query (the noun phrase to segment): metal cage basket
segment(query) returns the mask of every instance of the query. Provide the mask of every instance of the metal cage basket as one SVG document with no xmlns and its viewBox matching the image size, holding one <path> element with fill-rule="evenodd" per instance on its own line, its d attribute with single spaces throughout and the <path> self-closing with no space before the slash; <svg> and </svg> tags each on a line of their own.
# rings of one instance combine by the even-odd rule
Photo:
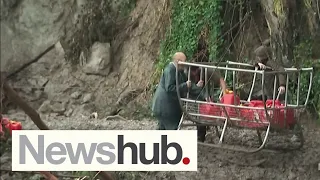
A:
<svg viewBox="0 0 320 180">
<path fill-rule="evenodd" d="M 211 147 L 226 147 L 226 149 L 238 150 L 246 152 L 256 152 L 264 148 L 269 135 L 270 129 L 277 131 L 289 130 L 294 131 L 296 127 L 300 127 L 299 120 L 300 114 L 305 108 L 308 102 L 312 84 L 313 68 L 286 68 L 284 72 L 258 70 L 249 64 L 227 61 L 224 66 L 212 65 L 196 63 L 179 62 L 179 65 L 185 66 L 188 70 L 188 80 L 190 80 L 191 67 L 196 67 L 201 68 L 201 72 L 200 79 L 202 80 L 204 72 L 204 81 L 206 85 L 204 89 L 208 95 L 210 77 L 208 75 L 208 69 L 224 71 L 224 81 L 229 80 L 227 76 L 231 73 L 232 88 L 235 92 L 230 95 L 222 95 L 222 92 L 219 93 L 216 102 L 208 102 L 189 98 L 189 94 L 185 97 L 181 97 L 179 91 L 177 91 L 181 107 L 184 112 L 179 125 L 178 130 L 185 126 L 203 125 L 207 126 L 222 127 L 222 133 L 215 132 L 219 135 L 219 141 L 218 145 L 214 145 L 210 144 Z M 257 131 L 259 139 L 261 143 L 258 148 L 253 149 L 233 148 L 229 148 L 228 145 L 222 143 L 227 128 L 243 128 Z M 238 84 L 236 76 L 240 73 L 248 73 L 252 75 L 252 82 L 248 97 L 247 99 L 241 99 L 237 94 L 236 84 Z M 296 101 L 290 104 L 288 100 L 289 82 L 289 75 L 295 74 L 297 78 L 297 84 L 295 93 Z M 266 99 L 264 95 L 265 79 L 265 75 L 273 75 L 274 79 L 273 94 L 271 99 Z M 277 93 L 277 76 L 279 73 L 286 74 L 286 90 L 284 96 L 284 100 L 279 99 L 280 93 Z M 252 100 L 253 89 L 255 88 L 258 74 L 262 76 L 261 80 L 263 100 Z M 301 79 L 303 72 L 309 76 L 309 82 L 303 103 L 301 99 Z M 264 138 L 261 137 L 261 131 L 265 132 Z M 185 123 L 187 121 L 191 121 L 191 124 Z M 199 144 L 208 145 L 205 142 Z M 178 78 L 178 72 L 175 77 Z M 298 134 L 302 136 L 301 132 Z M 228 103 L 224 100 L 227 99 Z"/>
</svg>

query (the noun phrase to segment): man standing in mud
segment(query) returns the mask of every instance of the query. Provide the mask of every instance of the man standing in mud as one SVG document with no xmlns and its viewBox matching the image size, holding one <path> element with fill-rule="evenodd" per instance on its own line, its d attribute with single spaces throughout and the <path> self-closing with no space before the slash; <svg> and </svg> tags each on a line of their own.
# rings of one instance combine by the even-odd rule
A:
<svg viewBox="0 0 320 180">
<path fill-rule="evenodd" d="M 261 70 L 266 70 L 267 66 L 271 68 L 275 71 L 285 71 L 282 65 L 276 61 L 272 60 L 272 54 L 270 46 L 270 40 L 268 39 L 263 42 L 261 46 L 260 46 L 254 51 L 255 57 L 255 59 L 254 66 L 259 68 Z M 273 98 L 274 78 L 274 74 L 265 74 L 265 86 L 264 90 L 265 98 L 267 99 L 271 99 Z M 252 98 L 253 99 L 263 100 L 262 96 L 263 94 L 262 92 L 262 88 L 261 79 L 257 78 L 255 87 L 253 91 Z M 282 73 L 278 74 L 277 84 L 279 85 L 278 91 L 282 94 L 285 92 L 285 88 L 286 82 L 285 77 Z"/>
<path fill-rule="evenodd" d="M 180 66 L 178 67 L 178 61 L 186 62 L 186 58 L 185 54 L 181 52 L 176 52 L 173 57 L 173 61 L 166 66 L 164 70 L 158 86 L 155 93 L 152 106 L 152 110 L 154 115 L 158 121 L 158 130 L 177 130 L 180 120 L 181 120 L 182 112 L 177 94 L 177 87 L 182 97 L 186 96 L 186 95 L 190 87 L 190 91 L 195 87 L 201 87 L 203 82 L 199 82 L 197 85 L 188 80 L 184 72 L 184 67 Z M 176 71 L 178 71 L 178 86 L 176 86 Z"/>
</svg>

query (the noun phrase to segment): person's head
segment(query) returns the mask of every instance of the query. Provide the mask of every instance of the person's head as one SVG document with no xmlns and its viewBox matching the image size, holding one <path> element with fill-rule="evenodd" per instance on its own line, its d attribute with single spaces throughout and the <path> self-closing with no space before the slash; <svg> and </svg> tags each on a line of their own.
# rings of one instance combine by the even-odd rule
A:
<svg viewBox="0 0 320 180">
<path fill-rule="evenodd" d="M 255 55 L 256 60 L 264 64 L 266 64 L 266 62 L 270 59 L 272 59 L 272 55 L 270 47 L 262 46 L 261 46 L 257 48 L 254 53 Z"/>
<path fill-rule="evenodd" d="M 174 64 L 175 62 L 176 67 L 178 63 L 179 62 L 181 61 L 184 62 L 186 61 L 186 55 L 184 53 L 180 52 L 176 52 L 173 56 L 173 59 L 172 57 Z M 179 65 L 178 70 L 182 70 L 185 68 L 181 65 Z"/>
</svg>

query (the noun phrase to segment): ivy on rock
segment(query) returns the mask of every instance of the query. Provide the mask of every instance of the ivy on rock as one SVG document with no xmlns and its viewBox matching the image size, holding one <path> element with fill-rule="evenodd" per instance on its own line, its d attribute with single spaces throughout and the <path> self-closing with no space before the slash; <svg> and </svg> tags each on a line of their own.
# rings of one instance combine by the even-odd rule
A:
<svg viewBox="0 0 320 180">
<path fill-rule="evenodd" d="M 198 1 L 190 0 L 173 0 L 172 12 L 171 17 L 171 24 L 167 31 L 165 39 L 161 43 L 160 52 L 160 56 L 157 63 L 155 75 L 155 80 L 158 80 L 164 67 L 171 61 L 171 57 L 175 52 L 179 51 L 183 51 L 189 59 L 192 56 L 196 49 L 198 44 L 198 38 L 202 30 L 206 28 L 209 30 L 208 39 L 208 43 L 210 55 L 210 59 L 217 59 L 218 53 L 218 49 L 222 43 L 222 39 L 218 37 L 221 35 L 221 28 L 223 24 L 221 16 L 222 2 L 219 0 L 202 0 Z"/>
</svg>

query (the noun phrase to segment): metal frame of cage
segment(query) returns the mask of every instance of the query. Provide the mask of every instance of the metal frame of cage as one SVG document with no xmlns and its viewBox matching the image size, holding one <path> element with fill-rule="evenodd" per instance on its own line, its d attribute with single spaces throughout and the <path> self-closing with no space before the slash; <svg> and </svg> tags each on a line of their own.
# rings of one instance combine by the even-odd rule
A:
<svg viewBox="0 0 320 180">
<path fill-rule="evenodd" d="M 276 88 L 277 80 L 277 75 L 280 73 L 285 74 L 286 78 L 286 86 L 284 108 L 284 124 L 287 120 L 287 110 L 290 109 L 296 110 L 305 108 L 308 102 L 312 85 L 313 68 L 285 68 L 285 72 L 277 71 L 269 71 L 259 70 L 250 64 L 229 61 L 216 65 L 209 65 L 196 63 L 178 62 L 178 66 L 182 65 L 188 68 L 188 80 L 190 80 L 191 66 L 201 67 L 201 72 L 200 76 L 202 81 L 203 68 L 205 72 L 205 82 L 208 82 L 207 69 L 225 70 L 224 80 L 226 80 L 229 72 L 232 72 L 233 81 L 232 84 L 234 92 L 236 88 L 236 72 L 242 72 L 253 73 L 253 82 L 250 91 L 249 96 L 247 100 L 241 100 L 241 102 L 249 102 L 251 99 L 256 80 L 257 74 L 262 76 L 261 80 L 263 103 L 266 102 L 264 89 L 265 83 L 264 84 L 266 74 L 273 74 L 275 77 L 274 82 L 272 107 L 267 107 L 265 103 L 263 107 L 251 107 L 209 102 L 189 99 L 189 91 L 186 98 L 181 98 L 179 90 L 177 88 L 177 93 L 183 113 L 178 128 L 178 130 L 185 126 L 215 126 L 216 134 L 219 138 L 218 144 L 212 144 L 199 142 L 200 145 L 237 151 L 252 153 L 265 149 L 265 147 L 271 128 L 280 131 L 284 130 L 286 128 L 277 128 L 272 126 L 270 115 L 269 116 L 270 111 L 275 112 L 275 100 L 279 98 L 280 93 L 276 97 L 277 87 Z M 266 118 L 264 122 L 255 120 L 255 123 L 260 124 L 260 127 L 253 128 L 249 128 L 257 131 L 260 145 L 258 148 L 249 148 L 233 145 L 223 144 L 223 140 L 227 127 L 248 128 L 244 126 L 239 126 L 239 123 L 253 123 L 242 118 L 238 111 L 245 109 L 256 111 L 263 111 Z M 202 104 L 209 104 L 221 108 L 224 115 L 207 115 L 205 114 L 188 112 L 188 107 L 193 104 L 199 105 Z M 297 73 L 298 75 L 297 97 L 296 104 L 288 104 L 288 97 L 289 75 L 291 73 Z M 310 79 L 306 99 L 303 105 L 300 105 L 299 98 L 300 100 L 300 93 L 301 73 L 306 72 L 310 74 Z M 297 121 L 297 126 L 299 130 L 298 134 L 301 139 L 301 144 L 296 148 L 301 148 L 303 145 L 303 136 L 299 121 Z M 227 111 L 227 108 L 235 108 L 239 117 L 231 117 Z M 200 120 L 200 118 L 214 118 L 216 121 L 208 120 Z M 176 76 L 176 84 L 178 87 L 178 70 Z M 265 135 L 263 139 L 261 136 L 261 131 L 265 131 Z M 191 123 L 184 123 L 185 119 L 191 121 Z M 221 135 L 218 129 L 218 127 L 222 127 Z M 208 88 L 206 84 L 205 89 L 208 93 Z M 222 95 L 222 91 L 219 96 L 219 99 Z M 252 68 L 250 69 L 246 69 L 242 67 Z M 237 68 L 229 66 L 238 66 Z M 220 65 L 226 65 L 223 67 Z M 268 67 L 266 68 L 270 69 L 272 68 Z M 234 94 L 236 97 L 236 92 Z M 182 104 L 185 103 L 185 106 Z"/>
</svg>

